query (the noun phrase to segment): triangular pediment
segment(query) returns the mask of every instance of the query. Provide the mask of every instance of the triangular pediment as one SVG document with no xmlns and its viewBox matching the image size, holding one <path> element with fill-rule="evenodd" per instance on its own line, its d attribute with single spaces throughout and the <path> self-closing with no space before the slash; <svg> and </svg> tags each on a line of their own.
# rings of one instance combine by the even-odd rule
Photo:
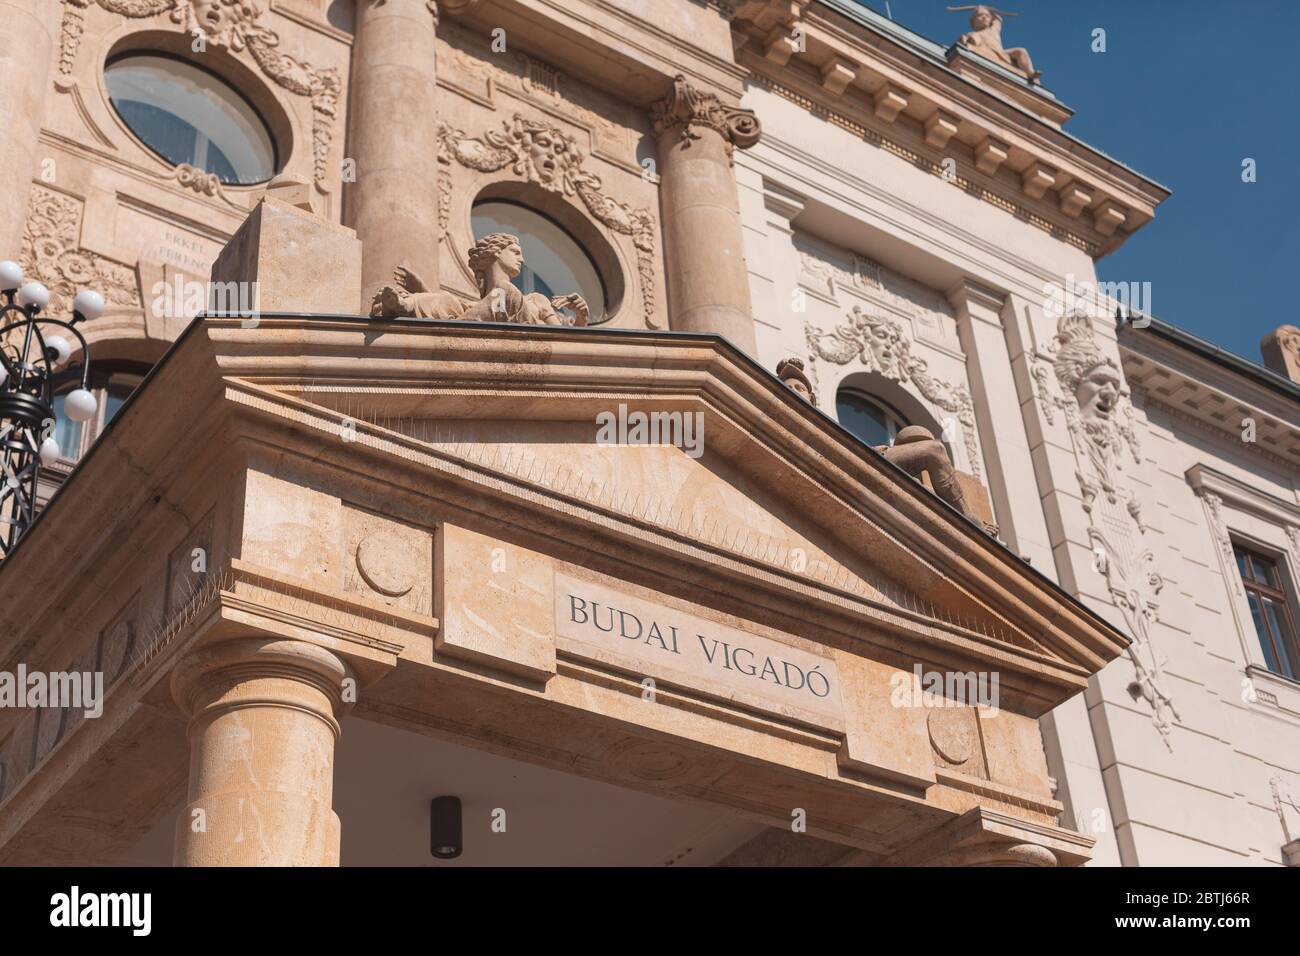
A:
<svg viewBox="0 0 1300 956">
<path fill-rule="evenodd" d="M 585 544 L 593 560 L 615 556 L 627 563 L 669 560 L 681 586 L 743 597 L 757 606 L 780 606 L 911 656 L 926 648 L 932 659 L 989 664 L 1051 685 L 1081 687 L 1089 671 L 1116 654 L 1123 640 L 975 527 L 716 338 L 638 333 L 505 329 L 456 323 L 357 327 L 323 324 L 292 344 L 282 366 L 232 351 L 224 366 L 227 399 L 317 433 L 320 458 L 351 467 L 371 456 L 395 468 L 424 469 L 429 481 L 454 484 L 473 500 L 496 498 L 530 514 L 520 521 L 545 528 L 549 536 Z M 632 442 L 636 412 L 657 418 L 673 441 Z M 339 346 L 351 337 L 359 341 L 356 355 L 341 360 Z M 287 348 L 283 333 L 269 348 Z"/>
</svg>

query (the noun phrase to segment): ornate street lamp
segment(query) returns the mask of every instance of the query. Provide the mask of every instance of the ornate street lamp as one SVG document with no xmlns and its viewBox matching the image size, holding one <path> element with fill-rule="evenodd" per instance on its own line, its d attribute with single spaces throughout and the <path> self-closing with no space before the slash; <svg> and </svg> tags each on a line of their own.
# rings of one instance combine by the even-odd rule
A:
<svg viewBox="0 0 1300 956">
<path fill-rule="evenodd" d="M 43 328 L 51 326 L 68 330 L 81 344 L 81 386 L 65 397 L 64 412 L 73 421 L 86 421 L 97 412 L 97 401 L 87 387 L 90 365 L 88 345 L 75 323 L 99 317 L 105 307 L 102 295 L 90 290 L 79 292 L 73 303 L 74 315 L 70 322 L 37 316 L 51 298 L 48 289 L 39 282 L 24 282 L 19 264 L 6 260 L 0 262 L 0 413 L 0 561 L 8 555 L 33 520 L 40 466 L 50 464 L 59 457 L 59 446 L 53 435 L 55 420 L 51 379 L 55 369 L 68 361 L 73 349 L 63 335 L 46 335 Z"/>
</svg>

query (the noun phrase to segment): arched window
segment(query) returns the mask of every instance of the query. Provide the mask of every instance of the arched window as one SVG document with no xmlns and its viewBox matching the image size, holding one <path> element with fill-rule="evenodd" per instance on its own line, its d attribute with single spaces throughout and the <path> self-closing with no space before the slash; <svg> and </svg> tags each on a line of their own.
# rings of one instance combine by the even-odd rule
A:
<svg viewBox="0 0 1300 956">
<path fill-rule="evenodd" d="M 93 366 L 89 387 L 97 402 L 97 412 L 89 421 L 79 422 L 68 418 L 64 410 L 65 395 L 80 385 L 79 369 L 75 374 L 59 376 L 54 383 L 55 393 L 53 405 L 56 422 L 54 436 L 60 447 L 60 458 L 73 463 L 87 452 L 117 413 L 147 372 L 147 366 L 130 363 L 116 363 L 98 367 Z"/>
<path fill-rule="evenodd" d="M 155 54 L 129 53 L 110 61 L 105 68 L 105 80 L 111 103 L 123 121 L 147 147 L 172 165 L 188 164 L 216 176 L 223 184 L 250 185 L 268 181 L 277 170 L 277 158 L 271 133 L 251 103 L 214 74 L 176 57 Z"/>
<path fill-rule="evenodd" d="M 841 425 L 867 444 L 873 446 L 892 445 L 899 430 L 909 424 L 902 416 L 884 403 L 857 390 L 841 388 L 836 397 L 836 416 Z"/>
<path fill-rule="evenodd" d="M 472 230 L 476 241 L 490 234 L 502 232 L 512 234 L 519 238 L 525 261 L 523 271 L 511 281 L 524 293 L 540 293 L 548 297 L 573 293 L 581 294 L 589 308 L 588 324 L 596 324 L 606 319 L 607 297 L 598 271 L 585 250 L 568 232 L 552 220 L 520 204 L 497 200 L 475 203 L 472 213 Z"/>
</svg>

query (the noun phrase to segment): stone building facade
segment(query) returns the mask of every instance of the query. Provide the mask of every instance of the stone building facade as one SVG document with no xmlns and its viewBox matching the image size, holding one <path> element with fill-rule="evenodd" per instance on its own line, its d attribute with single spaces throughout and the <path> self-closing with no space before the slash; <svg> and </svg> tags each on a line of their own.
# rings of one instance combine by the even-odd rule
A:
<svg viewBox="0 0 1300 956">
<path fill-rule="evenodd" d="M 14 37 L 0 55 L 11 132 L 0 155 L 0 257 L 17 258 L 64 312 L 78 287 L 98 287 L 109 309 L 87 325 L 100 417 L 60 436 L 66 459 L 45 470 L 47 509 L 0 571 L 5 594 L 36 578 L 54 583 L 5 604 L 0 669 L 99 670 L 109 687 L 101 718 L 68 708 L 0 709 L 0 861 L 38 863 L 428 863 L 428 799 L 461 796 L 467 863 L 1294 864 L 1300 832 L 1300 665 L 1292 623 L 1300 571 L 1300 334 L 1282 330 L 1265 343 L 1270 371 L 1225 354 L 1097 288 L 1096 262 L 1151 220 L 1168 190 L 1066 133 L 1070 110 L 979 26 L 953 46 L 934 43 L 848 0 L 282 0 L 0 0 Z M 601 441 L 591 423 L 630 410 L 700 421 L 704 443 Z M 459 321 L 492 301 L 498 233 L 521 237 L 512 327 Z M 996 675 L 998 700 L 916 704 L 898 698 L 926 673 Z M 928 429 L 951 461 L 956 498 L 932 459 L 924 472 L 866 446 L 906 443 L 908 426 Z M 791 357 L 801 363 L 810 404 L 770 373 Z M 733 665 L 732 649 L 788 670 L 773 682 Z M 622 644 L 591 630 L 600 607 L 618 610 Z"/>
</svg>

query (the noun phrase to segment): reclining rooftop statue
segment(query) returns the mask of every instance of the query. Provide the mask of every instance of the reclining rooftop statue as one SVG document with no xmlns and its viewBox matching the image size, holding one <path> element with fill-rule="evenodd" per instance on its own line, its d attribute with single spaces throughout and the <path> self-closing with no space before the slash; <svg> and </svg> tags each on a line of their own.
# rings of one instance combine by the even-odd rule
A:
<svg viewBox="0 0 1300 956">
<path fill-rule="evenodd" d="M 983 524 L 968 506 L 961 485 L 946 448 L 929 430 L 921 426 L 909 425 L 899 430 L 893 445 L 871 446 L 888 460 L 919 481 L 923 472 L 929 474 L 934 493 L 961 513 L 978 524 Z M 815 391 L 801 359 L 789 358 L 778 363 L 776 373 L 781 382 L 802 399 L 815 407 L 817 400 Z"/>
<path fill-rule="evenodd" d="M 468 263 L 477 283 L 480 298 L 468 305 L 456 294 L 429 289 L 420 277 L 403 265 L 394 270 L 395 285 L 383 286 L 372 301 L 371 316 L 377 318 L 406 317 L 570 326 L 587 324 L 589 309 L 584 299 L 576 294 L 547 297 L 539 293 L 523 293 L 510 281 L 522 271 L 524 260 L 519 238 L 507 233 L 493 233 L 481 239 L 468 251 Z"/>
<path fill-rule="evenodd" d="M 909 425 L 899 430 L 892 446 L 873 446 L 887 459 L 920 481 L 922 471 L 928 473 L 936 495 L 977 524 L 982 524 L 976 515 L 969 509 L 960 483 L 945 446 L 927 429 L 921 426 Z"/>
</svg>

